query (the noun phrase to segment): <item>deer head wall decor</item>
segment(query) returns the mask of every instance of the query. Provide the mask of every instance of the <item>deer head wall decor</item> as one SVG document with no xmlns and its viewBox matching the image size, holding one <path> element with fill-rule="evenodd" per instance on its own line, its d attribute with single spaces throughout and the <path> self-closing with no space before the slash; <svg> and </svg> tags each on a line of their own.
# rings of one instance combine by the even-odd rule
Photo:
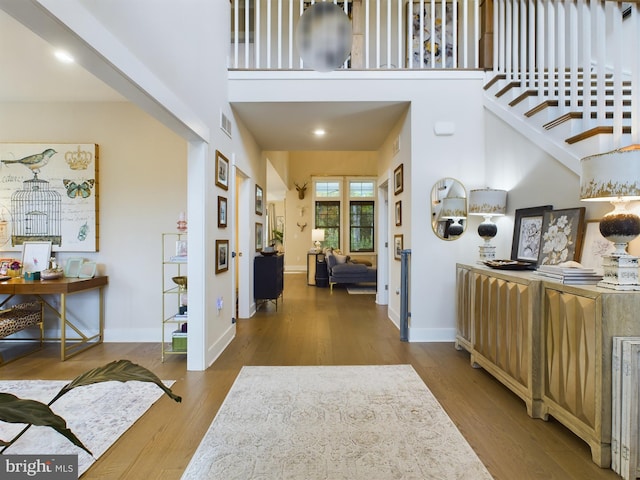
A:
<svg viewBox="0 0 640 480">
<path fill-rule="evenodd" d="M 299 224 L 301 223 L 297 222 L 297 226 L 299 227 L 301 232 L 304 231 L 304 230 L 307 225 L 306 221 L 304 224 Z"/>
<path fill-rule="evenodd" d="M 298 192 L 298 198 L 300 199 L 304 199 L 305 194 L 307 187 L 307 182 L 305 182 L 303 186 L 299 186 L 298 184 L 294 182 L 295 187 L 296 185 L 296 189 Z"/>
</svg>

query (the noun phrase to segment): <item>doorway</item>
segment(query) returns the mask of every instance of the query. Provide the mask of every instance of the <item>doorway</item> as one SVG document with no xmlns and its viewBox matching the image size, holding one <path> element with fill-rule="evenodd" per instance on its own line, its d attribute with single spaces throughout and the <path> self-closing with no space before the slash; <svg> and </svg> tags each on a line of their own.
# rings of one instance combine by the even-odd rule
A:
<svg viewBox="0 0 640 480">
<path fill-rule="evenodd" d="M 253 197 L 249 177 L 239 168 L 235 167 L 235 178 L 234 231 L 233 252 L 235 253 L 234 264 L 235 308 L 235 318 L 247 318 L 251 317 L 252 280 L 253 276 L 252 261 L 254 256 L 251 247 L 251 241 L 253 234 L 249 226 L 251 222 L 250 214 Z"/>
</svg>

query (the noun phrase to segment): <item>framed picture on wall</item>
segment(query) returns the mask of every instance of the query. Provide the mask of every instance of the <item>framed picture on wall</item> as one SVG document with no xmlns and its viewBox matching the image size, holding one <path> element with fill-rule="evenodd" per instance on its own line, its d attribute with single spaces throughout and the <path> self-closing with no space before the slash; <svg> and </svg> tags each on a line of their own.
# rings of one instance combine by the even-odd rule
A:
<svg viewBox="0 0 640 480">
<path fill-rule="evenodd" d="M 215 272 L 217 274 L 228 270 L 229 266 L 229 240 L 216 240 L 216 252 L 215 259 L 216 263 Z"/>
<path fill-rule="evenodd" d="M 263 195 L 263 190 L 260 186 L 256 184 L 255 191 L 255 213 L 259 215 L 262 215 L 264 210 Z"/>
<path fill-rule="evenodd" d="M 396 195 L 400 194 L 403 190 L 403 164 L 400 164 L 394 171 L 394 195 Z"/>
<path fill-rule="evenodd" d="M 402 222 L 402 208 L 401 201 L 397 201 L 395 204 L 395 225 L 397 226 L 401 226 Z"/>
<path fill-rule="evenodd" d="M 263 247 L 263 224 L 261 223 L 256 223 L 255 226 L 255 250 L 259 252 L 260 251 L 262 251 Z"/>
<path fill-rule="evenodd" d="M 216 185 L 225 190 L 228 190 L 229 184 L 229 161 L 220 151 L 216 150 L 216 174 L 215 181 Z"/>
<path fill-rule="evenodd" d="M 218 228 L 227 228 L 227 201 L 226 197 L 218 196 Z"/>
<path fill-rule="evenodd" d="M 394 259 L 399 260 L 401 259 L 401 253 L 403 249 L 403 234 L 398 234 L 394 235 Z"/>
<path fill-rule="evenodd" d="M 538 255 L 541 237 L 544 212 L 552 210 L 552 205 L 541 206 L 516 209 L 515 214 L 514 228 L 511 253 L 511 260 L 522 261 L 536 263 L 538 259 Z"/>
<path fill-rule="evenodd" d="M 454 23 L 454 12 L 458 7 L 456 2 L 446 2 L 443 10 L 443 4 L 439 1 L 433 5 L 434 13 L 432 19 L 432 5 L 428 2 L 424 3 L 422 12 L 420 12 L 420 2 L 414 1 L 406 3 L 407 15 L 407 65 L 411 65 L 415 68 L 453 68 L 456 55 L 454 48 L 454 40 L 457 27 Z"/>
<path fill-rule="evenodd" d="M 555 265 L 567 261 L 580 261 L 582 243 L 584 232 L 584 225 L 585 207 L 577 208 L 545 211 L 542 226 L 541 238 L 537 265 Z"/>
</svg>

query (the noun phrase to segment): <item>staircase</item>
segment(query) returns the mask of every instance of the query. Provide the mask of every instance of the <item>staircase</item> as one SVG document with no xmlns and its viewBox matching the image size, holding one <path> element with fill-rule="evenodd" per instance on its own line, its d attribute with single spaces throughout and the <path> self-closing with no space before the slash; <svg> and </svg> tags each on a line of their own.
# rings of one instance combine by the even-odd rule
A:
<svg viewBox="0 0 640 480">
<path fill-rule="evenodd" d="M 585 156 L 608 151 L 638 142 L 640 57 L 637 46 L 640 42 L 640 24 L 637 4 L 632 4 L 629 9 L 616 2 L 588 1 L 565 2 L 552 0 L 523 4 L 515 0 L 495 0 L 494 5 L 494 38 L 498 38 L 493 51 L 495 62 L 494 68 L 486 74 L 484 106 L 579 175 L 579 161 Z M 512 19 L 518 6 L 522 9 L 514 15 L 538 19 L 534 26 L 524 24 L 524 32 L 518 29 L 523 25 L 513 21 L 508 27 L 510 35 L 499 30 L 507 27 L 506 19 Z M 593 48 L 590 36 L 599 32 L 607 32 Z M 625 58 L 620 54 L 623 50 L 629 53 Z M 553 43 L 554 36 L 562 41 Z"/>
</svg>

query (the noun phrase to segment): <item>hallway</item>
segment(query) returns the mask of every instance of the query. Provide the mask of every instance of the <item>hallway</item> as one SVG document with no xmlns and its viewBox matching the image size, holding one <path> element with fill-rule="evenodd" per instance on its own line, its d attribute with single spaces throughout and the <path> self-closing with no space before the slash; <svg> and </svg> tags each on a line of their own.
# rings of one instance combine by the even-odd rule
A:
<svg viewBox="0 0 640 480">
<path fill-rule="evenodd" d="M 0 377 L 10 379 L 69 379 L 91 368 L 123 357 L 149 368 L 162 379 L 175 379 L 174 392 L 184 397 L 181 405 L 162 397 L 85 475 L 82 479 L 179 479 L 183 471 L 243 365 L 318 365 L 411 364 L 431 390 L 492 474 L 498 480 L 527 479 L 583 480 L 620 478 L 610 470 L 602 470 L 592 463 L 587 445 L 555 421 L 545 422 L 529 418 L 523 402 L 482 370 L 471 368 L 468 353 L 456 351 L 450 343 L 400 343 L 398 329 L 386 318 L 386 307 L 376 306 L 373 295 L 349 295 L 343 287 L 334 289 L 309 287 L 304 274 L 285 274 L 284 300 L 278 303 L 278 313 L 273 304 L 262 306 L 253 318 L 238 320 L 237 336 L 211 368 L 203 372 L 186 372 L 184 357 L 172 356 L 162 365 L 159 344 L 103 344 L 63 363 L 57 361 L 58 347 L 52 345 L 39 352 L 1 368 Z"/>
</svg>

